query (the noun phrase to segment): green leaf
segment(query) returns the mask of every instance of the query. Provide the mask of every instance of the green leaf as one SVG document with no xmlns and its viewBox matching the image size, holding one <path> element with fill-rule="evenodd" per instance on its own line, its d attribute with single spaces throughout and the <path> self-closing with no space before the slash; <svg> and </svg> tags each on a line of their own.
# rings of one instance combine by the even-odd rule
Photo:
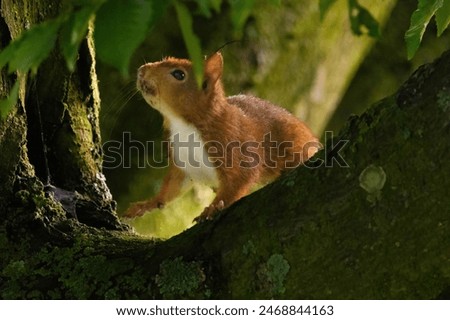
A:
<svg viewBox="0 0 450 320">
<path fill-rule="evenodd" d="M 14 51 L 17 44 L 13 42 L 11 42 L 8 46 L 1 51 L 0 52 L 0 69 L 3 69 L 4 66 L 8 64 L 10 60 L 14 57 Z"/>
<path fill-rule="evenodd" d="M 437 32 L 438 36 L 442 35 L 442 34 L 448 26 L 450 23 L 450 1 L 446 0 L 448 1 L 444 1 L 443 5 L 437 10 L 436 15 Z"/>
<path fill-rule="evenodd" d="M 193 64 L 193 69 L 198 86 L 200 87 L 203 80 L 203 64 L 204 60 L 201 51 L 201 46 L 199 38 L 194 34 L 193 27 L 192 17 L 185 5 L 177 1 L 174 3 L 183 37 L 185 43 L 191 60 Z"/>
<path fill-rule="evenodd" d="M 63 25 L 61 31 L 60 40 L 60 44 L 63 55 L 65 57 L 68 69 L 73 71 L 74 69 L 79 47 L 82 40 L 85 38 L 90 20 L 93 16 L 98 7 L 89 5 L 78 10 L 72 13 L 68 19 Z"/>
<path fill-rule="evenodd" d="M 212 17 L 211 9 L 217 12 L 220 12 L 220 8 L 222 3 L 222 0 L 196 0 L 198 7 L 199 13 L 208 18 Z"/>
<path fill-rule="evenodd" d="M 336 1 L 337 0 L 319 0 L 319 7 L 320 15 L 320 19 L 323 20 L 326 14 L 330 8 Z"/>
<path fill-rule="evenodd" d="M 237 31 L 242 30 L 247 20 L 250 15 L 255 4 L 255 0 L 229 0 L 229 1 L 231 8 L 231 20 L 235 30 Z"/>
<path fill-rule="evenodd" d="M 15 71 L 26 73 L 31 70 L 34 74 L 43 60 L 48 57 L 49 53 L 53 49 L 57 36 L 58 31 L 61 24 L 62 19 L 54 19 L 34 26 L 30 29 L 24 32 L 15 40 L 10 43 L 0 54 L 0 68 L 4 67 L 7 64 L 9 64 L 8 72 L 11 73 Z"/>
<path fill-rule="evenodd" d="M 4 120 L 11 111 L 16 104 L 18 99 L 19 86 L 19 82 L 18 79 L 12 88 L 8 97 L 4 99 L 0 100 L 0 118 Z"/>
<path fill-rule="evenodd" d="M 354 34 L 358 35 L 367 34 L 372 37 L 377 38 L 380 36 L 379 25 L 375 18 L 371 14 L 368 10 L 359 4 L 357 0 L 349 0 L 349 13 L 351 28 Z"/>
<path fill-rule="evenodd" d="M 412 59 L 420 45 L 423 35 L 429 22 L 438 9 L 442 7 L 443 3 L 443 0 L 419 0 L 418 7 L 416 11 L 412 14 L 410 26 L 405 35 L 405 39 L 407 48 L 407 53 L 408 59 Z"/>
<path fill-rule="evenodd" d="M 109 0 L 98 10 L 96 18 L 96 25 L 94 33 L 97 54 L 99 59 L 108 64 L 115 67 L 126 77 L 128 74 L 129 65 L 132 54 L 143 41 L 150 27 L 150 22 L 153 17 L 151 1 L 146 0 Z"/>
<path fill-rule="evenodd" d="M 158 20 L 162 17 L 171 3 L 173 1 L 169 0 L 162 1 L 158 0 L 152 0 L 154 1 L 147 0 L 151 2 L 152 10 L 152 15 L 149 22 L 149 26 L 150 28 L 155 25 Z"/>
</svg>

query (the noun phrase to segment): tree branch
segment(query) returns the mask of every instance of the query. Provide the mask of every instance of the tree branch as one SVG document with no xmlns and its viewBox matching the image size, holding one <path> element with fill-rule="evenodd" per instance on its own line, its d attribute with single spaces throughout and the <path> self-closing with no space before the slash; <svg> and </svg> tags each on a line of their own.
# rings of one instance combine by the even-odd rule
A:
<svg viewBox="0 0 450 320">
<path fill-rule="evenodd" d="M 28 224 L 27 237 L 18 241 L 19 230 L 3 226 L 0 230 L 0 248 L 6 255 L 1 278 L 0 290 L 3 298 L 278 298 L 305 299 L 428 299 L 444 297 L 450 282 L 450 225 L 449 221 L 450 155 L 450 52 L 433 63 L 419 68 L 395 95 L 376 104 L 362 116 L 351 118 L 338 139 L 349 141 L 340 154 L 348 166 L 322 166 L 316 169 L 301 167 L 287 174 L 272 184 L 239 201 L 212 221 L 198 225 L 167 241 L 156 242 L 133 235 L 129 232 L 109 231 L 87 227 L 71 219 L 60 219 L 48 224 L 45 219 L 50 207 L 34 205 L 33 211 L 42 213 L 33 221 L 48 231 L 45 238 Z M 317 158 L 328 159 L 335 151 L 330 141 Z M 31 199 L 21 199 L 30 205 Z"/>
</svg>

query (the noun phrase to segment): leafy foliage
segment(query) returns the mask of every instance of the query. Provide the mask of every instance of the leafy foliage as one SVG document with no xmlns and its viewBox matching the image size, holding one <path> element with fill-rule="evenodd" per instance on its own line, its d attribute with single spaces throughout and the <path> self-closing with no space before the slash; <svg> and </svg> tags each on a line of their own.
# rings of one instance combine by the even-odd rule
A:
<svg viewBox="0 0 450 320">
<path fill-rule="evenodd" d="M 80 0 L 71 2 L 73 6 L 58 17 L 33 26 L 24 32 L 0 52 L 0 69 L 8 65 L 8 73 L 19 72 L 24 75 L 30 72 L 35 73 L 42 61 L 46 59 L 57 42 L 59 36 L 60 49 L 66 61 L 68 70 L 74 70 L 80 44 L 85 37 L 91 21 L 96 17 L 94 34 L 98 58 L 104 62 L 117 68 L 125 77 L 128 73 L 129 62 L 133 53 L 157 21 L 166 11 L 169 6 L 173 6 L 176 12 L 182 35 L 190 57 L 193 62 L 197 81 L 201 82 L 203 66 L 203 57 L 201 51 L 201 42 L 194 32 L 193 23 L 193 15 L 197 14 L 210 18 L 221 10 L 223 3 L 228 2 L 230 9 L 230 19 L 235 31 L 242 30 L 256 4 L 256 0 L 139 0 Z M 413 56 L 419 47 L 425 30 L 432 17 L 435 16 L 439 36 L 450 25 L 450 1 L 440 0 L 419 0 L 417 9 L 411 17 L 411 25 L 405 36 L 409 59 Z M 379 36 L 379 27 L 376 20 L 367 9 L 360 5 L 357 0 L 348 0 L 349 16 L 352 30 L 356 35 L 365 34 L 375 37 Z M 8 98 L 0 101 L 0 114 L 3 118 L 16 102 L 18 94 L 13 90 Z M 322 19 L 337 0 L 319 0 L 320 15 Z M 269 0 L 271 5 L 280 5 L 282 0 Z M 193 4 L 197 10 L 190 10 Z M 13 88 L 18 89 L 18 85 Z"/>
<path fill-rule="evenodd" d="M 195 34 L 193 30 L 193 26 L 192 17 L 189 12 L 185 5 L 178 1 L 175 2 L 175 6 L 183 37 L 188 50 L 189 55 L 193 63 L 194 72 L 198 86 L 200 87 L 202 81 L 203 67 L 203 59 L 201 51 L 201 46 L 199 38 Z"/>
<path fill-rule="evenodd" d="M 11 73 L 17 71 L 24 73 L 31 70 L 34 74 L 43 60 L 48 56 L 56 41 L 58 30 L 61 24 L 61 19 L 55 19 L 57 20 L 48 21 L 36 26 L 23 34 L 17 40 L 13 42 L 4 50 L 0 54 L 0 68 L 3 68 L 7 64 L 9 64 L 8 72 Z"/>
<path fill-rule="evenodd" d="M 66 61 L 68 70 L 73 71 L 75 67 L 79 47 L 86 35 L 90 23 L 95 15 L 95 41 L 98 58 L 104 62 L 118 69 L 124 77 L 128 75 L 129 62 L 134 51 L 144 39 L 146 35 L 171 4 L 175 7 L 180 27 L 190 58 L 193 62 L 197 81 L 201 83 L 203 64 L 203 57 L 201 53 L 201 44 L 193 29 L 192 15 L 185 3 L 189 1 L 131 0 L 99 0 L 85 1 L 74 1 L 71 8 L 63 13 L 58 17 L 33 26 L 24 32 L 0 52 L 0 69 L 8 65 L 8 73 L 19 72 L 24 75 L 29 72 L 36 73 L 39 66 L 48 56 L 54 47 L 59 34 L 60 49 Z M 236 29 L 242 27 L 252 10 L 254 1 L 228 0 L 232 7 L 231 14 L 233 23 Z M 224 0 L 193 0 L 189 2 L 196 3 L 198 9 L 197 13 L 210 18 L 213 11 L 218 13 Z M 1 114 L 3 118 L 16 103 L 18 94 L 14 90 L 8 98 L 0 101 Z M 279 4 L 280 0 L 271 0 L 271 3 Z"/>
<path fill-rule="evenodd" d="M 408 59 L 412 59 L 420 45 L 423 36 L 428 24 L 435 15 L 437 30 L 437 35 L 440 36 L 448 27 L 450 23 L 450 1 L 446 0 L 418 0 L 418 7 L 411 17 L 411 21 L 410 26 L 405 35 L 406 46 Z M 359 35 L 366 33 L 373 37 L 379 37 L 380 33 L 378 23 L 368 10 L 359 4 L 357 0 L 348 0 L 349 17 L 353 33 Z M 320 17 L 323 19 L 330 8 L 337 0 L 319 0 Z"/>
<path fill-rule="evenodd" d="M 89 21 L 95 12 L 95 10 L 103 0 L 98 1 L 86 2 L 84 7 L 75 8 L 69 13 L 66 12 L 58 17 L 33 26 L 28 30 L 24 31 L 21 35 L 9 44 L 5 49 L 0 52 L 0 69 L 8 65 L 8 73 L 19 72 L 22 76 L 30 73 L 35 74 L 41 63 L 47 58 L 54 47 L 59 33 L 59 42 L 62 53 L 66 60 L 69 71 L 74 69 L 78 48 L 87 31 Z M 18 96 L 19 85 L 17 81 L 10 93 L 9 97 L 0 101 L 0 114 L 3 119 L 17 102 Z"/>
<path fill-rule="evenodd" d="M 419 0 L 418 7 L 416 11 L 412 14 L 410 27 L 406 33 L 405 37 L 407 48 L 407 53 L 409 60 L 413 57 L 418 49 L 427 26 L 434 15 L 440 18 L 435 19 L 438 24 L 438 34 L 441 34 L 448 25 L 450 17 L 450 8 L 448 2 L 443 8 L 444 0 Z"/>
<path fill-rule="evenodd" d="M 79 46 L 84 38 L 88 29 L 89 22 L 100 5 L 97 3 L 92 3 L 94 4 L 83 7 L 74 10 L 73 14 L 68 17 L 67 22 L 63 25 L 61 29 L 60 44 L 61 50 L 68 66 L 69 70 L 74 70 Z"/>
<path fill-rule="evenodd" d="M 444 1 L 444 2 L 441 8 L 437 10 L 436 15 L 437 33 L 439 37 L 442 33 L 443 33 L 450 23 L 450 1 Z"/>
<path fill-rule="evenodd" d="M 376 38 L 380 35 L 378 22 L 376 20 L 367 9 L 362 6 L 355 0 L 349 0 L 349 17 L 351 25 L 351 28 L 354 34 L 359 35 L 366 33 L 371 36 Z"/>
<path fill-rule="evenodd" d="M 16 71 L 22 74 L 28 73 L 31 70 L 34 74 L 43 60 L 48 56 L 56 41 L 58 29 L 62 21 L 58 19 L 40 24 L 27 32 L 22 34 L 17 40 L 13 42 L 0 53 L 0 68 L 3 68 L 8 63 L 8 72 L 12 73 Z M 18 97 L 19 81 L 17 80 L 7 98 L 0 100 L 0 118 L 4 119 L 16 104 Z"/>
<path fill-rule="evenodd" d="M 357 0 L 348 0 L 348 6 L 349 18 L 351 26 L 352 31 L 355 35 L 359 35 L 368 34 L 368 35 L 376 38 L 380 35 L 378 22 L 366 8 L 359 4 Z M 338 0 L 319 0 L 319 5 L 320 17 L 322 21 L 332 5 Z"/>
<path fill-rule="evenodd" d="M 127 76 L 130 58 L 134 51 L 145 38 L 152 16 L 152 7 L 151 2 L 143 0 L 108 0 L 100 9 L 97 13 L 96 22 L 96 26 L 94 35 L 95 39 L 96 51 L 99 59 L 117 68 L 123 76 Z"/>
<path fill-rule="evenodd" d="M 16 82 L 12 88 L 9 95 L 6 99 L 0 100 L 0 119 L 4 119 L 9 113 L 12 109 L 16 103 L 18 98 L 19 82 L 20 81 L 16 81 Z"/>
<path fill-rule="evenodd" d="M 255 0 L 248 0 L 244 1 L 238 0 L 232 0 L 231 2 L 230 0 L 231 12 L 231 20 L 234 27 L 234 28 L 238 30 L 242 28 L 250 15 L 253 8 L 255 4 Z"/>
<path fill-rule="evenodd" d="M 212 18 L 212 13 L 213 9 L 216 13 L 220 12 L 220 8 L 222 3 L 222 0 L 197 0 L 198 10 L 200 14 L 208 18 Z"/>
</svg>

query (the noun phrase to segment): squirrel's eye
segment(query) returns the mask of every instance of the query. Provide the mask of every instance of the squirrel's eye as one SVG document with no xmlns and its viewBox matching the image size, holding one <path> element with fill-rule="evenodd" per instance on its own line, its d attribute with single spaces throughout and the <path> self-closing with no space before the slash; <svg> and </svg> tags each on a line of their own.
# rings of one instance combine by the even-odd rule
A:
<svg viewBox="0 0 450 320">
<path fill-rule="evenodd" d="M 181 70 L 177 69 L 173 71 L 172 70 L 171 74 L 174 78 L 180 81 L 184 80 L 185 76 L 185 73 Z"/>
</svg>

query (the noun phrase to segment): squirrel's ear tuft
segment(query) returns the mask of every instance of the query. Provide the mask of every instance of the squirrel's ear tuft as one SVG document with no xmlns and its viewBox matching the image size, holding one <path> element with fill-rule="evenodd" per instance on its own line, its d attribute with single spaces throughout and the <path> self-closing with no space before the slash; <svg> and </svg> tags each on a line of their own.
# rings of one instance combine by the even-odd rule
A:
<svg viewBox="0 0 450 320">
<path fill-rule="evenodd" d="M 214 84 L 221 78 L 223 70 L 223 60 L 222 56 L 220 52 L 217 52 L 212 55 L 205 60 L 204 77 L 205 81 L 208 81 L 208 87 L 213 87 Z"/>
</svg>

